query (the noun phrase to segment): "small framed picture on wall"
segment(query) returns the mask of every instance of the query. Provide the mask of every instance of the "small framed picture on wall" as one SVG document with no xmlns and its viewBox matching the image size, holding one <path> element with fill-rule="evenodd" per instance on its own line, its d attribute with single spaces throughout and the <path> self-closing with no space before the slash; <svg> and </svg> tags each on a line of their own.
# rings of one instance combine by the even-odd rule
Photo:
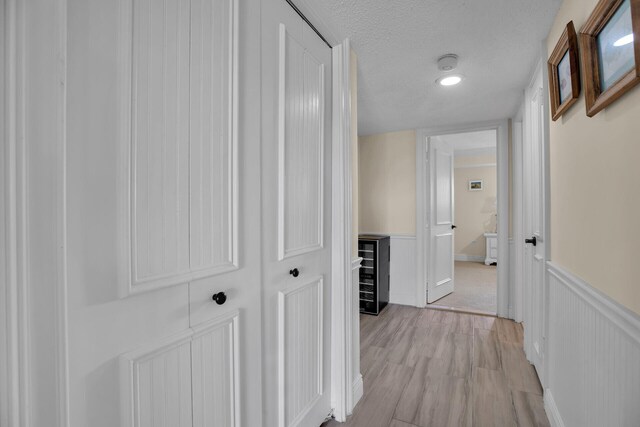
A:
<svg viewBox="0 0 640 427">
<path fill-rule="evenodd" d="M 555 48 L 548 61 L 548 71 L 552 120 L 555 121 L 565 113 L 578 99 L 580 92 L 580 83 L 577 35 L 574 26 L 573 21 L 570 21 L 558 41 Z"/>
<path fill-rule="evenodd" d="M 600 0 L 589 18 L 580 31 L 581 60 L 583 68 L 587 116 L 591 117 L 614 102 L 633 87 L 640 83 L 640 0 Z"/>
<path fill-rule="evenodd" d="M 468 187 L 469 191 L 482 191 L 483 189 L 483 180 L 469 180 L 469 184 Z"/>
</svg>

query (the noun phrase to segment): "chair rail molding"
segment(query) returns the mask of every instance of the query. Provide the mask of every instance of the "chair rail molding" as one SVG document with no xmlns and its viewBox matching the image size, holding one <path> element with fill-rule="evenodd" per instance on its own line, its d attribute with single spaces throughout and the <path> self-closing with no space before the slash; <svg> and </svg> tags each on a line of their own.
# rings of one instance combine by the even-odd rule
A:
<svg viewBox="0 0 640 427">
<path fill-rule="evenodd" d="M 353 326 L 354 318 L 353 314 L 354 300 L 352 289 L 352 263 L 351 254 L 352 222 L 351 135 L 350 40 L 346 39 L 332 49 L 333 65 L 332 179 L 332 315 L 332 365 L 331 400 L 335 418 L 339 421 L 344 421 L 354 406 L 352 386 L 353 380 Z"/>
</svg>

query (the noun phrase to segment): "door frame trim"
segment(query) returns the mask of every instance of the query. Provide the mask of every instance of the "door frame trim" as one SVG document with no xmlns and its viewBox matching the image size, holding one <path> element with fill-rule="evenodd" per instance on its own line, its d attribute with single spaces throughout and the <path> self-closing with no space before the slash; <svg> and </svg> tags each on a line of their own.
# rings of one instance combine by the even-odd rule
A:
<svg viewBox="0 0 640 427">
<path fill-rule="evenodd" d="M 493 121 L 417 129 L 416 134 L 416 251 L 417 260 L 416 265 L 416 307 L 426 307 L 426 300 L 428 261 L 426 257 L 429 253 L 430 245 L 427 227 L 426 215 L 429 211 L 430 190 L 430 184 L 427 164 L 428 158 L 428 138 L 434 136 L 488 130 L 496 130 L 497 138 L 497 171 L 498 187 L 497 191 L 498 201 L 498 217 L 506 219 L 498 222 L 498 267 L 497 290 L 497 315 L 501 317 L 509 317 L 509 295 L 510 291 L 509 278 L 509 196 L 509 137 L 508 133 L 509 125 L 508 119 Z"/>
<path fill-rule="evenodd" d="M 332 79 L 333 85 L 332 106 L 332 226 L 331 317 L 331 402 L 336 420 L 343 422 L 354 407 L 353 390 L 353 317 L 352 310 L 354 306 L 352 287 L 352 214 L 351 113 L 350 56 L 351 48 L 349 38 L 332 48 Z"/>
<path fill-rule="evenodd" d="M 3 258 L 4 268 L 0 282 L 1 294 L 6 296 L 3 306 L 5 314 L 0 321 L 0 338 L 3 342 L 0 357 L 0 406 L 6 409 L 0 420 L 0 426 L 29 426 L 29 364 L 28 299 L 26 273 L 26 212 L 25 195 L 26 175 L 24 127 L 24 48 L 24 6 L 16 0 L 5 0 L 1 3 L 3 28 L 1 57 L 3 102 L 2 119 L 3 126 L 1 160 L 3 177 L 1 181 L 0 196 L 2 200 L 1 225 L 6 233 L 0 252 Z"/>
<path fill-rule="evenodd" d="M 1 224 L 8 234 L 2 253 L 6 266 L 0 285 L 7 298 L 2 305 L 6 314 L 0 326 L 0 335 L 7 345 L 1 346 L 0 370 L 7 383 L 0 384 L 0 400 L 7 409 L 7 417 L 0 419 L 0 424 L 7 422 L 10 426 L 29 427 L 36 416 L 48 418 L 52 426 L 65 427 L 69 425 L 68 329 L 67 312 L 66 241 L 66 109 L 67 47 L 67 0 L 56 0 L 51 6 L 55 15 L 44 15 L 38 5 L 32 11 L 18 0 L 4 0 L 0 5 L 4 27 L 2 37 L 3 48 L 1 64 L 3 71 L 4 110 L 2 119 L 5 125 L 2 140 L 4 181 L 0 190 L 3 200 Z M 35 89 L 42 102 L 55 107 L 48 112 L 56 119 L 53 126 L 42 124 L 39 130 L 48 132 L 55 156 L 43 160 L 29 154 L 45 142 L 29 131 L 29 109 L 34 107 L 28 102 L 36 95 L 29 96 L 29 90 L 36 76 L 32 75 L 35 69 L 28 67 L 30 58 L 40 58 L 41 51 L 55 51 L 55 61 L 50 59 L 46 66 L 57 82 L 55 86 L 50 84 Z M 37 370 L 47 370 L 52 378 L 51 413 L 43 414 L 32 395 L 39 393 Z M 45 180 L 50 180 L 53 193 L 44 211 L 31 208 L 29 199 L 39 195 L 29 194 L 32 187 Z M 32 325 L 33 310 L 50 295 L 54 297 L 45 301 L 53 309 L 46 315 L 49 322 L 46 331 Z M 50 37 L 45 44 L 29 44 L 25 35 L 29 28 L 39 24 Z M 37 261 L 32 259 L 41 241 L 54 244 L 56 249 L 46 254 L 46 263 L 42 263 L 42 252 Z M 52 341 L 41 346 L 37 354 L 32 352 L 30 345 L 44 335 L 52 335 Z M 51 293 L 39 292 L 43 284 L 37 281 L 42 275 L 50 278 Z M 45 224 L 49 227 L 45 231 L 30 235 L 31 229 Z M 44 163 L 50 167 L 40 168 Z"/>
</svg>

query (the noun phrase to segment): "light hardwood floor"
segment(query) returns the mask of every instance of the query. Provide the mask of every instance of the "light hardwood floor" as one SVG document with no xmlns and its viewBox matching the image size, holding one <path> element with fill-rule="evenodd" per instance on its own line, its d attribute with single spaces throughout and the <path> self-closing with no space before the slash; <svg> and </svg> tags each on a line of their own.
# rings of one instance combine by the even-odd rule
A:
<svg viewBox="0 0 640 427">
<path fill-rule="evenodd" d="M 324 426 L 376 427 L 515 426 L 550 426 L 543 408 L 541 387 L 534 369 L 526 360 L 522 347 L 523 333 L 521 325 L 509 320 L 428 309 L 389 305 L 379 317 L 361 315 L 361 369 L 364 379 L 365 394 L 346 423 L 328 422 Z"/>
</svg>

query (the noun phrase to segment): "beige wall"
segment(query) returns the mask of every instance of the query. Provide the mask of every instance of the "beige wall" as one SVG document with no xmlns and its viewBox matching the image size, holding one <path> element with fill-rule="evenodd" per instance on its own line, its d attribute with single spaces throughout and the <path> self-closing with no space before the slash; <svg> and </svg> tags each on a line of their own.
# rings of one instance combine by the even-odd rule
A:
<svg viewBox="0 0 640 427">
<path fill-rule="evenodd" d="M 586 116 L 583 92 L 579 100 L 563 117 L 550 125 L 550 208 L 551 260 L 575 274 L 628 308 L 640 314 L 640 182 L 640 87 L 636 87 L 612 105 L 592 118 Z M 598 0 L 565 0 L 549 34 L 547 48 L 551 53 L 567 22 L 573 20 L 578 32 Z"/>
<path fill-rule="evenodd" d="M 359 138 L 359 232 L 367 232 L 388 234 L 415 235 L 416 225 L 415 213 L 416 209 L 415 187 L 416 175 L 415 144 L 416 134 L 414 130 L 373 135 Z"/>
<path fill-rule="evenodd" d="M 455 196 L 455 223 L 457 227 L 455 235 L 455 254 L 485 258 L 485 239 L 483 235 L 486 232 L 494 232 L 496 226 L 497 170 L 496 166 L 467 167 L 473 165 L 479 165 L 496 164 L 496 155 L 490 156 L 456 157 L 455 162 L 454 192 Z M 468 180 L 478 180 L 483 180 L 483 191 L 468 191 Z"/>
<path fill-rule="evenodd" d="M 350 70 L 351 110 L 351 129 L 352 181 L 352 258 L 358 258 L 359 214 L 359 191 L 358 144 L 358 114 L 357 95 L 358 91 L 357 78 L 357 56 L 353 50 L 350 51 Z"/>
</svg>

